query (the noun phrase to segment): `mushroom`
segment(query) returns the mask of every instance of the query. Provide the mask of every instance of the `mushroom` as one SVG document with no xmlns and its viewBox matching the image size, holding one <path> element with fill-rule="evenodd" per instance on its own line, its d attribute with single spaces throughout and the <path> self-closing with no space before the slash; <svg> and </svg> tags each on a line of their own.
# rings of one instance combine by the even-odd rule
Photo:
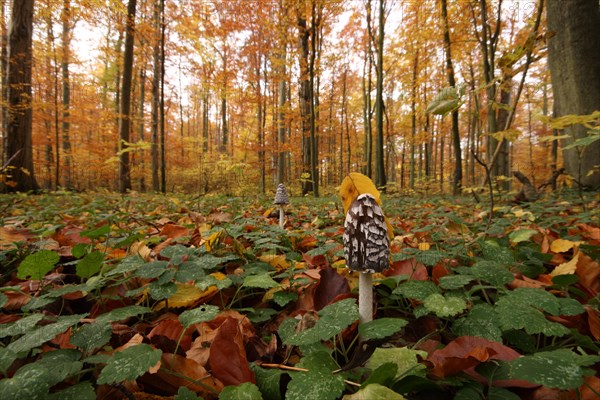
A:
<svg viewBox="0 0 600 400">
<path fill-rule="evenodd" d="M 372 273 L 381 272 L 389 267 L 389 249 L 390 241 L 387 224 L 383 211 L 373 195 L 366 193 L 358 196 L 351 204 L 345 218 L 343 241 L 344 241 L 344 252 L 347 266 L 350 270 L 359 272 L 359 311 L 360 323 L 371 322 L 373 315 L 373 298 Z"/>
<path fill-rule="evenodd" d="M 283 183 L 279 183 L 277 187 L 274 202 L 274 204 L 279 206 L 279 225 L 283 230 L 284 226 L 284 215 L 285 217 L 284 208 L 285 205 L 289 204 L 289 196 L 286 188 Z"/>
</svg>

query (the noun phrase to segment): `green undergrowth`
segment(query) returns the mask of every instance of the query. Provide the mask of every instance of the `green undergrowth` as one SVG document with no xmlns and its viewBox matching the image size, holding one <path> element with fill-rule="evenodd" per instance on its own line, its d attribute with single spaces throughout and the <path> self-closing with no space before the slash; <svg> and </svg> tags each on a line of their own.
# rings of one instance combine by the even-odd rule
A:
<svg viewBox="0 0 600 400">
<path fill-rule="evenodd" d="M 585 199 L 566 193 L 521 206 L 502 201 L 493 208 L 467 197 L 421 197 L 383 196 L 383 207 L 394 230 L 390 271 L 375 277 L 376 316 L 372 322 L 358 326 L 357 278 L 344 269 L 342 239 L 344 215 L 339 198 L 292 198 L 286 209 L 286 226 L 281 230 L 271 199 L 238 197 L 64 192 L 35 195 L 0 195 L 0 391 L 2 399 L 43 398 L 143 398 L 142 394 L 175 399 L 470 399 L 517 399 L 546 393 L 583 398 L 600 395 L 598 391 L 600 364 L 600 232 L 597 194 L 587 194 Z"/>
</svg>

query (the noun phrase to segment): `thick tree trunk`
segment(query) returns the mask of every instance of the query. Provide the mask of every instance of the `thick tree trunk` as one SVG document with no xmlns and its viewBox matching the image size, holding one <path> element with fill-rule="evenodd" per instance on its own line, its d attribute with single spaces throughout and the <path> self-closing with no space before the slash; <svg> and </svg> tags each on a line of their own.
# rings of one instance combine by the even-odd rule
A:
<svg viewBox="0 0 600 400">
<path fill-rule="evenodd" d="M 600 6 L 598 0 L 547 0 L 547 26 L 551 34 L 548 40 L 548 57 L 554 96 L 556 117 L 572 114 L 585 115 L 600 109 L 600 39 Z M 590 188 L 600 188 L 600 172 L 589 174 L 600 162 L 600 140 L 582 149 L 573 148 L 563 151 L 563 155 L 566 171 L 584 186 Z M 579 138 L 586 137 L 588 128 L 579 125 L 567 128 L 564 132 L 572 137 L 561 144 L 567 145 Z"/>
<path fill-rule="evenodd" d="M 4 191 L 22 191 L 39 190 L 38 185 L 34 176 L 32 150 L 32 109 L 31 105 L 32 49 L 32 40 L 34 0 L 13 0 L 11 25 L 9 35 L 7 84 L 8 88 L 8 122 L 7 127 L 6 160 L 5 181 Z"/>
<path fill-rule="evenodd" d="M 119 191 L 123 193 L 131 189 L 130 166 L 130 161 L 129 152 L 127 151 L 130 140 L 131 104 L 131 92 L 133 69 L 133 63 L 134 53 L 133 55 L 136 6 L 137 0 L 129 0 L 127 10 L 125 48 L 123 66 L 123 73 L 120 110 L 119 125 L 119 137 L 120 141 L 119 146 L 120 151 L 119 160 Z"/>
</svg>

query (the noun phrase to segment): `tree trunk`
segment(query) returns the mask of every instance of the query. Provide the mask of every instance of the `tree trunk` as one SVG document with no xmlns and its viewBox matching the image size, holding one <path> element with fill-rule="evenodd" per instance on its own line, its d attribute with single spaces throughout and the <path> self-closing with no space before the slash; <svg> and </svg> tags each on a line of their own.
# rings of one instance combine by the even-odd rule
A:
<svg viewBox="0 0 600 400">
<path fill-rule="evenodd" d="M 62 136 L 62 147 L 64 159 L 64 165 L 62 169 L 62 183 L 65 188 L 72 189 L 72 182 L 71 169 L 72 160 L 70 136 L 70 91 L 71 91 L 69 74 L 70 52 L 71 31 L 70 27 L 71 19 L 71 11 L 70 0 L 63 0 L 62 31 L 62 58 L 61 62 L 62 82 L 62 122 L 61 126 Z"/>
<path fill-rule="evenodd" d="M 129 0 L 127 10 L 126 29 L 125 48 L 123 66 L 123 74 L 121 96 L 121 101 L 119 123 L 119 147 L 120 151 L 119 158 L 119 191 L 123 193 L 131 189 L 130 166 L 128 147 L 130 140 L 131 104 L 132 74 L 133 70 L 135 22 L 136 4 L 138 0 Z"/>
<path fill-rule="evenodd" d="M 309 32 L 307 25 L 306 16 L 299 14 L 303 11 L 299 10 L 297 20 L 299 39 L 299 54 L 300 78 L 299 93 L 302 139 L 302 195 L 305 195 L 313 190 L 313 179 L 311 171 L 312 147 L 310 137 L 311 132 L 310 125 L 310 105 L 312 101 L 310 95 L 309 64 Z"/>
<path fill-rule="evenodd" d="M 285 38 L 287 36 L 284 32 L 284 37 L 282 40 L 279 57 L 279 61 L 281 64 L 279 74 L 278 103 L 277 124 L 277 141 L 279 146 L 277 156 L 277 171 L 276 184 L 284 183 L 285 179 L 285 172 L 286 156 L 287 152 L 282 149 L 286 142 L 286 123 L 285 119 L 286 95 L 287 91 L 286 86 L 286 69 L 287 47 Z"/>
<path fill-rule="evenodd" d="M 385 15 L 385 0 L 380 0 L 379 15 L 379 21 L 377 43 L 377 57 L 376 70 L 377 78 L 375 108 L 376 134 L 375 165 L 375 184 L 384 190 L 386 185 L 386 175 L 384 157 L 384 135 L 383 122 L 384 112 L 383 89 L 383 57 L 384 37 Z"/>
<path fill-rule="evenodd" d="M 156 192 L 160 191 L 159 176 L 159 115 L 160 79 L 160 58 L 159 41 L 157 38 L 153 44 L 153 75 L 151 85 L 151 158 L 152 180 L 152 190 Z M 157 37 L 160 27 L 160 8 L 157 0 L 154 6 L 154 26 Z"/>
<path fill-rule="evenodd" d="M 34 176 L 32 149 L 32 108 L 31 104 L 32 52 L 32 40 L 34 5 L 34 0 L 13 0 L 12 15 L 9 36 L 7 84 L 8 88 L 8 115 L 6 153 L 5 185 L 3 189 L 8 192 L 38 190 L 39 187 Z"/>
<path fill-rule="evenodd" d="M 366 5 L 366 16 L 368 40 L 365 49 L 365 57 L 364 61 L 362 85 L 363 99 L 363 119 L 365 136 L 363 162 L 364 162 L 363 172 L 367 177 L 372 177 L 372 156 L 373 152 L 372 137 L 372 117 L 373 111 L 371 95 L 372 87 L 372 49 L 373 37 L 371 19 L 372 11 L 371 4 L 371 0 L 367 0 Z"/>
<path fill-rule="evenodd" d="M 547 27 L 552 34 L 548 40 L 548 58 L 553 88 L 556 117 L 572 114 L 585 115 L 600 109 L 600 39 L 600 6 L 597 0 L 547 0 Z M 582 186 L 589 188 L 600 188 L 600 174 L 596 169 L 595 173 L 589 173 L 599 164 L 600 141 L 596 141 L 583 149 L 577 148 L 563 150 L 563 157 L 567 173 L 576 178 Z M 563 146 L 572 143 L 575 139 L 586 137 L 588 129 L 581 125 L 565 128 L 564 132 L 572 137 L 563 141 Z"/>
<path fill-rule="evenodd" d="M 452 124 L 452 138 L 454 150 L 454 165 L 453 194 L 456 195 L 461 192 L 462 182 L 462 154 L 459 130 L 458 109 L 451 112 Z M 441 0 L 441 10 L 444 29 L 444 45 L 446 52 L 446 67 L 448 78 L 449 86 L 454 87 L 456 86 L 455 76 L 451 51 L 451 44 L 447 8 L 447 0 Z"/>
</svg>

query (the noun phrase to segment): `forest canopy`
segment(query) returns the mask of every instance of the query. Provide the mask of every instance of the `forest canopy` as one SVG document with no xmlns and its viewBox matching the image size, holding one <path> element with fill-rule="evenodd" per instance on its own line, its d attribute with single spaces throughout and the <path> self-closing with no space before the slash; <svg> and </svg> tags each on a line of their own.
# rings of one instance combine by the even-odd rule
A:
<svg viewBox="0 0 600 400">
<path fill-rule="evenodd" d="M 20 87 L 30 89 L 24 104 L 2 102 L 2 173 L 8 189 L 54 188 L 212 192 L 239 194 L 272 190 L 282 181 L 302 195 L 335 186 L 350 171 L 360 171 L 373 178 L 377 185 L 392 190 L 427 190 L 458 193 L 484 184 L 486 165 L 499 188 L 508 189 L 515 170 L 532 179 L 534 187 L 545 181 L 566 164 L 569 184 L 598 187 L 598 159 L 598 101 L 574 101 L 572 96 L 595 99 L 596 79 L 585 74 L 599 64 L 592 47 L 580 50 L 564 39 L 569 20 L 579 21 L 585 13 L 590 26 L 598 25 L 598 6 L 595 1 L 518 0 L 444 1 L 337 0 L 177 1 L 151 0 L 40 0 L 2 1 L 2 69 L 9 73 L 11 65 L 29 65 L 31 83 L 1 81 L 5 99 Z M 31 110 L 30 142 L 11 146 L 15 117 L 20 109 Z M 30 34 L 31 60 L 10 52 L 12 41 Z M 31 29 L 16 30 L 15 18 L 31 13 Z M 574 124 L 556 122 L 552 116 L 581 116 Z M 555 92 L 562 81 L 571 91 L 561 89 L 561 101 L 555 102 Z M 557 62 L 548 63 L 553 39 Z M 569 70 L 567 59 L 582 65 L 578 71 Z M 568 83 L 575 73 L 582 84 Z M 36 180 L 21 188 L 21 180 Z M 14 163 L 23 157 L 31 162 Z"/>
</svg>

